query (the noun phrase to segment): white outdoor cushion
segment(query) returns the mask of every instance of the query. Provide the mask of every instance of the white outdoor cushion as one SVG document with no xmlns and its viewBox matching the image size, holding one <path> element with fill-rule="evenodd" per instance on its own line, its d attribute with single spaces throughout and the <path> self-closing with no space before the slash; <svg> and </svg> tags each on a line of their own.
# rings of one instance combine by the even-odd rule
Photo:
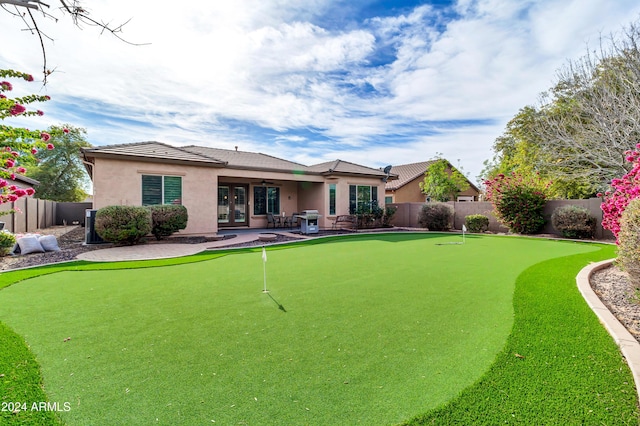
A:
<svg viewBox="0 0 640 426">
<path fill-rule="evenodd" d="M 18 239 L 17 242 L 20 248 L 20 253 L 24 255 L 32 253 L 41 253 L 45 251 L 42 246 L 38 240 L 38 237 L 34 236 L 26 236 Z"/>
<path fill-rule="evenodd" d="M 40 237 L 39 236 L 38 241 L 42 247 L 45 251 L 60 251 L 56 237 L 53 235 L 44 235 Z"/>
</svg>

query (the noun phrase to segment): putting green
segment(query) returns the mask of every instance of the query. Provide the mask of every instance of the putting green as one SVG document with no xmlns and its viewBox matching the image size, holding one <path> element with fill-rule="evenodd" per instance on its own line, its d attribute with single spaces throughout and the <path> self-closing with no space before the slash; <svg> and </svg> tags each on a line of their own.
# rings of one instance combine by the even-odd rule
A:
<svg viewBox="0 0 640 426">
<path fill-rule="evenodd" d="M 460 236 L 394 233 L 369 236 L 351 236 L 325 243 L 292 245 L 284 249 L 268 250 L 267 285 L 271 293 L 263 294 L 263 266 L 260 251 L 242 251 L 208 261 L 165 267 L 102 271 L 61 272 L 30 279 L 0 291 L 0 320 L 26 339 L 41 366 L 49 401 L 69 404 L 70 410 L 59 414 L 69 425 L 100 424 L 238 424 L 388 424 L 400 422 L 443 404 L 479 379 L 502 349 L 513 324 L 512 297 L 517 276 L 528 267 L 548 259 L 599 250 L 594 246 L 559 241 L 471 236 L 460 246 Z"/>
</svg>

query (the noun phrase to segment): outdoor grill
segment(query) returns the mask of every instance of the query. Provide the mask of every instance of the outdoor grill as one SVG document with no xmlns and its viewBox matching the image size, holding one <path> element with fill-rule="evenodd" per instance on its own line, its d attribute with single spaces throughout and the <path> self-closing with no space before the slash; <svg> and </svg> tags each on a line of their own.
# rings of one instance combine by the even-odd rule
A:
<svg viewBox="0 0 640 426">
<path fill-rule="evenodd" d="M 318 214 L 318 210 L 305 210 L 300 214 L 296 216 L 301 219 L 301 232 L 304 234 L 318 233 L 319 228 L 318 225 L 318 218 L 321 216 Z"/>
</svg>

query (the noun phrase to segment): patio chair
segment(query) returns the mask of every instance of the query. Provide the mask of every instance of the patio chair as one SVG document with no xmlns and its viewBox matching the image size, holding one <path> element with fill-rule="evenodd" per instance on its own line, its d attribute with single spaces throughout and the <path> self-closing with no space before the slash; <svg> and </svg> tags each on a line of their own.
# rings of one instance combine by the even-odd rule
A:
<svg viewBox="0 0 640 426">
<path fill-rule="evenodd" d="M 284 217 L 283 227 L 293 228 L 298 226 L 298 220 L 297 215 L 300 213 L 295 212 L 290 216 Z"/>
<path fill-rule="evenodd" d="M 266 215 L 267 219 L 267 229 L 268 229 L 270 225 L 274 228 L 279 227 L 280 225 L 280 218 L 279 216 L 275 216 L 271 213 L 267 213 Z"/>
</svg>

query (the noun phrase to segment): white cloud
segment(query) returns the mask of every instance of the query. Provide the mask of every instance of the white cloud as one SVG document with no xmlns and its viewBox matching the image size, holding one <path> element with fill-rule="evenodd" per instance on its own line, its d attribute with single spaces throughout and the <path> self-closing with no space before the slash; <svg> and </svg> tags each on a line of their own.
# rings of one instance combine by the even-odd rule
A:
<svg viewBox="0 0 640 426">
<path fill-rule="evenodd" d="M 56 69 L 43 93 L 51 94 L 53 101 L 41 107 L 47 114 L 43 119 L 24 121 L 31 127 L 66 122 L 86 127 L 93 143 L 115 143 L 154 139 L 176 144 L 195 143 L 231 148 L 238 145 L 309 164 L 338 158 L 375 166 L 421 161 L 441 152 L 455 163 L 457 158 L 473 178 L 480 172 L 482 161 L 490 157 L 491 144 L 518 109 L 537 100 L 538 93 L 551 87 L 556 70 L 568 59 L 584 54 L 586 43 L 596 43 L 601 32 L 617 31 L 640 14 L 638 1 L 574 0 L 458 0 L 450 11 L 424 4 L 401 15 L 374 18 L 354 16 L 348 29 L 324 25 L 326 14 L 343 3 L 329 0 L 241 0 L 226 2 L 195 0 L 182 7 L 155 1 L 94 0 L 90 3 L 92 15 L 119 23 L 133 17 L 122 34 L 127 40 L 151 45 L 131 46 L 89 27 L 79 32 L 68 20 L 41 20 L 44 31 L 56 40 L 46 43 L 49 68 Z M 0 66 L 36 72 L 42 67 L 38 39 L 20 31 L 23 22 L 1 14 L 0 39 L 9 40 L 0 52 Z M 371 66 L 380 55 L 395 60 L 387 65 Z M 461 124 L 438 128 L 428 122 L 457 121 Z M 269 152 L 269 144 L 278 143 L 277 152 Z M 309 149 L 300 149 L 301 141 L 308 141 Z M 265 129 L 263 135 L 255 135 L 256 127 Z M 108 119 L 96 119 L 105 112 L 111 115 Z"/>
</svg>

